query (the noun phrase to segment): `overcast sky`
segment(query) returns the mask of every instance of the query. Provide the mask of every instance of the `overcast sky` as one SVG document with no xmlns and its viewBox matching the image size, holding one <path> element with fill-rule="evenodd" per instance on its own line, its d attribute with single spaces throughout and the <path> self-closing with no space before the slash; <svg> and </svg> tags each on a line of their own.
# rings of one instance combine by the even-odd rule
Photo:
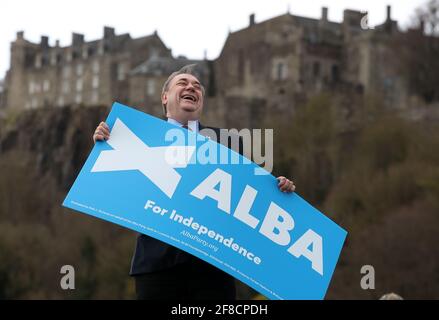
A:
<svg viewBox="0 0 439 320">
<path fill-rule="evenodd" d="M 210 60 L 218 57 L 229 30 L 234 31 L 247 27 L 250 13 L 255 13 L 257 23 L 285 13 L 289 10 L 291 14 L 315 18 L 319 18 L 321 14 L 321 6 L 329 7 L 329 20 L 338 22 L 342 20 L 343 10 L 347 8 L 369 12 L 369 25 L 373 26 L 382 23 L 385 19 L 387 4 L 392 5 L 392 18 L 398 20 L 400 26 L 407 26 L 416 8 L 426 2 L 419 0 L 331 0 L 322 1 L 318 0 L 193 0 L 159 0 L 155 1 L 139 0 L 78 0 L 74 1 L 58 0 L 0 0 L 0 79 L 3 78 L 10 62 L 10 42 L 15 39 L 17 31 L 24 30 L 26 40 L 39 43 L 41 35 L 48 35 L 50 44 L 54 45 L 56 39 L 60 39 L 61 47 L 71 44 L 71 32 L 84 33 L 86 41 L 94 40 L 102 37 L 104 25 L 115 27 L 117 34 L 130 33 L 133 38 L 150 34 L 156 30 L 167 47 L 171 48 L 174 55 L 184 55 L 190 58 L 199 59 L 204 57 L 205 49 Z"/>
</svg>

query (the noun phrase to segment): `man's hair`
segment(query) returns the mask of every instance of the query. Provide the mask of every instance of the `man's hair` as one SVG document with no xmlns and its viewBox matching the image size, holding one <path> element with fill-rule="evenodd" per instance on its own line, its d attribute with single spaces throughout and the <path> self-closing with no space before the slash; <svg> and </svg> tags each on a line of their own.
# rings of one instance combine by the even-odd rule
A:
<svg viewBox="0 0 439 320">
<path fill-rule="evenodd" d="M 198 78 L 199 80 L 200 76 L 200 75 L 195 68 L 198 64 L 189 64 L 191 65 L 186 65 L 177 71 L 173 72 L 168 78 L 165 82 L 162 89 L 162 95 L 167 91 L 168 91 L 170 83 L 175 76 L 182 74 L 189 74 L 194 76 Z M 203 97 L 205 96 L 205 90 L 204 86 L 200 83 Z M 163 108 L 165 116 L 166 116 L 167 111 L 166 106 L 167 105 L 163 104 Z"/>
</svg>

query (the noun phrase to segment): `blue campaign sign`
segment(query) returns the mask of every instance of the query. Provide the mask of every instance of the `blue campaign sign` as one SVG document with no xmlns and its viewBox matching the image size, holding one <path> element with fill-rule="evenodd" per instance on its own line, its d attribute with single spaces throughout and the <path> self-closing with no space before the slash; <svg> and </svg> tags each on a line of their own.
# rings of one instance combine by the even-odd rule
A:
<svg viewBox="0 0 439 320">
<path fill-rule="evenodd" d="M 260 174 L 262 169 L 237 153 L 199 134 L 194 133 L 115 102 L 106 122 L 111 128 L 110 140 L 96 143 L 64 202 L 65 206 L 123 226 L 158 239 L 188 252 L 212 264 L 252 287 L 269 299 L 323 299 L 327 290 L 347 233 L 336 224 L 305 201 L 297 193 L 287 194 L 279 191 L 276 178 L 269 174 Z"/>
</svg>

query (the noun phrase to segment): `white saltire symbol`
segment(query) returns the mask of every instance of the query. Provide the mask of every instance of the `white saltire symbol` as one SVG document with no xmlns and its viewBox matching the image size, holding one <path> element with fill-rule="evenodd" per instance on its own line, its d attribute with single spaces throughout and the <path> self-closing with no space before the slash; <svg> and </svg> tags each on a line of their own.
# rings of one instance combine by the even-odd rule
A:
<svg viewBox="0 0 439 320">
<path fill-rule="evenodd" d="M 118 171 L 127 170 L 138 170 L 149 179 L 171 199 L 182 176 L 173 168 L 185 168 L 195 150 L 194 146 L 175 146 L 149 147 L 124 124 L 120 119 L 116 119 L 115 123 L 111 131 L 110 137 L 106 142 L 115 150 L 106 150 L 101 152 L 90 172 Z"/>
</svg>

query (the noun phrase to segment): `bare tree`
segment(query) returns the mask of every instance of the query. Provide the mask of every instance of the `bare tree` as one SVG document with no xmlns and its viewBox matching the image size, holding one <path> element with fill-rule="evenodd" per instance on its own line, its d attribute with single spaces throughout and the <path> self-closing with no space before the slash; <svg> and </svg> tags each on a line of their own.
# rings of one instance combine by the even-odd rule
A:
<svg viewBox="0 0 439 320">
<path fill-rule="evenodd" d="M 421 97 L 428 103 L 439 101 L 439 64 L 439 0 L 431 0 L 416 10 L 407 32 L 402 33 L 398 38 L 396 42 L 396 62 L 402 74 L 407 81 L 411 94 L 417 95 Z"/>
<path fill-rule="evenodd" d="M 413 22 L 415 26 L 422 29 L 426 35 L 433 36 L 439 36 L 439 0 L 431 0 L 423 6 L 416 9 L 415 17 Z"/>
</svg>

